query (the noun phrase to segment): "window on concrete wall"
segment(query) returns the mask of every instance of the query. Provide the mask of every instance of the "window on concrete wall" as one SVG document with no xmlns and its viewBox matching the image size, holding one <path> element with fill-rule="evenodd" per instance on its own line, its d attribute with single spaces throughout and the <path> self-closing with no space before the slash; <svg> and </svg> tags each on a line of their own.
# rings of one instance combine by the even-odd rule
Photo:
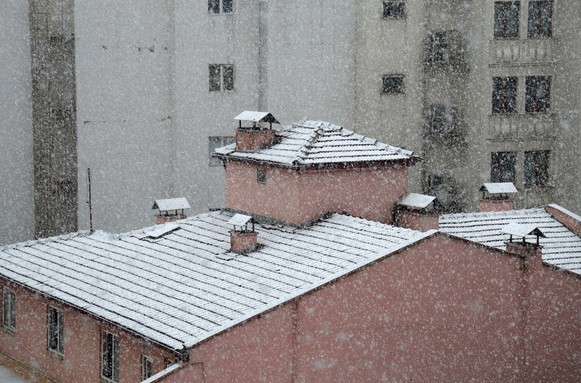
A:
<svg viewBox="0 0 581 383">
<path fill-rule="evenodd" d="M 518 39 L 519 35 L 519 23 L 520 1 L 504 1 L 502 2 L 495 2 L 494 7 L 494 37 L 498 39 Z"/>
<path fill-rule="evenodd" d="M 516 113 L 518 78 L 516 77 L 495 77 L 493 80 L 492 109 L 492 113 Z"/>
<path fill-rule="evenodd" d="M 62 311 L 56 308 L 48 306 L 48 349 L 59 354 L 64 354 L 64 315 Z"/>
<path fill-rule="evenodd" d="M 491 167 L 490 182 L 515 182 L 515 172 L 516 156 L 516 152 L 492 152 L 491 155 Z"/>
<path fill-rule="evenodd" d="M 544 113 L 550 111 L 551 97 L 550 93 L 551 83 L 551 76 L 528 76 L 526 79 L 525 106 L 526 112 L 537 113 Z"/>
<path fill-rule="evenodd" d="M 120 348 L 119 338 L 115 335 L 105 331 L 102 332 L 102 343 L 101 348 L 102 352 L 101 369 L 101 377 L 108 382 L 119 382 L 119 346 Z"/>
<path fill-rule="evenodd" d="M 234 7 L 234 1 L 232 0 L 208 0 L 208 12 L 211 14 L 229 14 L 233 13 Z"/>
<path fill-rule="evenodd" d="M 553 0 L 546 0 L 544 1 L 532 1 L 529 3 L 528 16 L 528 38 L 547 38 L 552 37 Z"/>
<path fill-rule="evenodd" d="M 549 179 L 549 167 L 550 151 L 525 151 L 524 174 L 525 186 L 529 187 L 534 186 L 547 186 Z"/>
<path fill-rule="evenodd" d="M 403 80 L 403 75 L 383 75 L 382 78 L 382 94 L 403 94 L 405 90 Z"/>
<path fill-rule="evenodd" d="M 234 90 L 234 66 L 230 64 L 209 64 L 209 91 L 230 91 Z"/>
<path fill-rule="evenodd" d="M 147 379 L 151 377 L 153 374 L 153 360 L 150 356 L 142 355 L 142 381 Z"/>
<path fill-rule="evenodd" d="M 3 325 L 4 328 L 12 331 L 16 331 L 16 296 L 14 292 L 8 288 L 4 288 L 3 293 L 3 309 L 2 313 Z"/>
<path fill-rule="evenodd" d="M 232 136 L 210 136 L 208 145 L 209 149 L 209 166 L 218 166 L 222 164 L 221 160 L 212 156 L 216 149 L 230 144 L 235 142 L 235 138 Z"/>
<path fill-rule="evenodd" d="M 401 0 L 399 1 L 383 1 L 383 18 L 388 19 L 401 19 L 406 17 L 405 9 L 405 1 Z"/>
</svg>

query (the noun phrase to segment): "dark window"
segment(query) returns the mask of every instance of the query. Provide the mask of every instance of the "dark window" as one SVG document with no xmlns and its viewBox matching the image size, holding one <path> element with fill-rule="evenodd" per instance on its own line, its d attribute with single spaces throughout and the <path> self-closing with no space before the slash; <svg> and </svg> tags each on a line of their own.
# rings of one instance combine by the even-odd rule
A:
<svg viewBox="0 0 581 383">
<path fill-rule="evenodd" d="M 516 152 L 492 152 L 491 155 L 491 173 L 490 178 L 491 182 L 515 182 L 515 174 Z"/>
<path fill-rule="evenodd" d="M 548 184 L 549 176 L 549 163 L 550 151 L 529 151 L 525 153 L 524 172 L 525 186 L 545 186 Z"/>
<path fill-rule="evenodd" d="M 115 382 L 119 382 L 119 339 L 116 335 L 106 332 L 102 332 L 102 360 L 101 373 L 102 377 L 109 381 Z"/>
<path fill-rule="evenodd" d="M 550 109 L 550 99 L 551 77 L 545 76 L 530 76 L 526 78 L 525 108 L 526 112 L 535 112 L 539 113 L 548 112 Z"/>
<path fill-rule="evenodd" d="M 229 13 L 233 13 L 233 0 L 208 0 L 208 11 L 210 14 Z"/>
<path fill-rule="evenodd" d="M 232 91 L 234 88 L 234 72 L 233 65 L 227 64 L 209 64 L 209 91 Z"/>
<path fill-rule="evenodd" d="M 266 184 L 266 169 L 263 167 L 258 167 L 257 170 L 257 182 L 261 184 Z"/>
<path fill-rule="evenodd" d="M 532 1 L 529 3 L 528 24 L 528 38 L 545 38 L 552 37 L 552 27 L 553 5 L 553 1 Z"/>
<path fill-rule="evenodd" d="M 382 79 L 383 86 L 382 93 L 387 94 L 400 94 L 404 93 L 403 76 L 383 76 Z"/>
<path fill-rule="evenodd" d="M 147 379 L 151 377 L 153 374 L 153 361 L 151 357 L 143 355 L 142 358 L 142 381 Z"/>
<path fill-rule="evenodd" d="M 14 292 L 6 288 L 3 291 L 3 310 L 2 314 L 3 322 L 3 326 L 8 329 L 12 330 L 16 330 L 16 296 Z"/>
<path fill-rule="evenodd" d="M 501 39 L 517 39 L 519 36 L 519 19 L 520 1 L 510 1 L 508 2 L 495 2 L 494 9 L 494 37 Z"/>
<path fill-rule="evenodd" d="M 431 105 L 428 111 L 428 124 L 429 132 L 437 135 L 440 134 L 444 134 L 452 132 L 456 128 L 457 122 L 457 117 L 458 113 L 456 108 L 446 105 Z"/>
<path fill-rule="evenodd" d="M 492 113 L 512 113 L 516 112 L 517 89 L 518 81 L 518 77 L 495 77 L 493 80 L 492 109 Z"/>
<path fill-rule="evenodd" d="M 387 19 L 398 19 L 405 18 L 405 1 L 383 1 L 383 17 Z"/>
<path fill-rule="evenodd" d="M 216 149 L 230 144 L 235 142 L 235 138 L 232 136 L 209 136 L 209 166 L 218 166 L 222 164 L 220 159 L 212 156 Z"/>
<path fill-rule="evenodd" d="M 53 307 L 48 307 L 48 349 L 55 352 L 62 354 L 64 353 L 64 315 L 62 311 Z"/>
</svg>

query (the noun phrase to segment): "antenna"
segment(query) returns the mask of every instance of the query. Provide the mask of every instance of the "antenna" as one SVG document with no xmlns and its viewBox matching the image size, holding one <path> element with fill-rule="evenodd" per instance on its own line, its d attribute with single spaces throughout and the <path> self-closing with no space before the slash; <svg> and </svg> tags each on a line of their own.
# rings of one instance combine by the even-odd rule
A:
<svg viewBox="0 0 581 383">
<path fill-rule="evenodd" d="M 89 216 L 90 232 L 92 233 L 94 232 L 93 227 L 92 207 L 91 186 L 91 177 L 90 168 L 87 168 L 87 182 L 88 186 L 87 195 L 87 200 L 86 202 L 89 206 Z"/>
</svg>

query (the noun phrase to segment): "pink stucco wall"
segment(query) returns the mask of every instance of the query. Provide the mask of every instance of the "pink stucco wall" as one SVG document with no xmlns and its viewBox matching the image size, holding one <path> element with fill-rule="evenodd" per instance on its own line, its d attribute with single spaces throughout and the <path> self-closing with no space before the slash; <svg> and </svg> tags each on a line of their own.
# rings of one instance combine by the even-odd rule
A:
<svg viewBox="0 0 581 383">
<path fill-rule="evenodd" d="M 255 164 L 229 161 L 227 165 L 226 178 L 226 199 L 228 208 L 269 217 L 296 224 L 301 224 L 315 219 L 328 212 L 346 212 L 352 215 L 385 223 L 391 221 L 394 203 L 407 191 L 407 166 L 395 164 L 376 168 L 353 168 L 326 170 L 294 170 L 283 168 L 266 166 L 266 184 L 259 184 L 257 180 Z"/>
<path fill-rule="evenodd" d="M 100 376 L 100 343 L 102 329 L 120 336 L 120 381 L 130 383 L 141 382 L 141 355 L 152 356 L 155 372 L 164 369 L 166 360 L 174 361 L 176 356 L 172 352 L 103 322 L 78 310 L 49 299 L 24 288 L 0 279 L 0 291 L 5 285 L 16 293 L 16 332 L 12 333 L 4 329 L 0 329 L 0 351 L 8 355 L 29 368 L 42 372 L 58 382 L 69 383 L 102 383 Z M 64 311 L 64 356 L 58 356 L 47 350 L 47 318 L 48 304 Z"/>
<path fill-rule="evenodd" d="M 233 382 L 377 382 L 408 381 L 577 382 L 580 372 L 581 333 L 578 326 L 581 309 L 580 281 L 578 277 L 543 266 L 540 261 L 529 263 L 520 258 L 441 234 L 437 234 L 420 243 L 219 335 L 193 349 L 190 355 L 191 365 L 164 379 L 162 383 Z"/>
</svg>

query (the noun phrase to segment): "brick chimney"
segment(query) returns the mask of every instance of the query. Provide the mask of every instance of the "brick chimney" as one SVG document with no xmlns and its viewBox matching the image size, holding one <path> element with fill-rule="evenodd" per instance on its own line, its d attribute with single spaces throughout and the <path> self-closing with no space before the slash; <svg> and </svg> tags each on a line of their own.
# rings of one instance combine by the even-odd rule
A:
<svg viewBox="0 0 581 383">
<path fill-rule="evenodd" d="M 256 250 L 258 244 L 257 242 L 258 234 L 254 229 L 254 221 L 252 217 L 241 214 L 236 214 L 227 222 L 235 227 L 230 232 L 230 251 L 241 254 L 245 254 Z"/>
<path fill-rule="evenodd" d="M 490 212 L 514 210 L 514 200 L 509 198 L 509 194 L 516 194 L 518 191 L 512 182 L 508 182 L 506 183 L 486 183 L 481 186 L 479 190 L 482 192 L 482 197 L 480 201 L 480 212 Z"/>
<path fill-rule="evenodd" d="M 239 121 L 239 126 L 236 132 L 236 151 L 253 151 L 265 148 L 274 144 L 276 140 L 276 132 L 272 128 L 272 123 L 279 123 L 269 112 L 260 112 L 246 111 L 234 118 Z M 243 126 L 243 121 L 252 123 L 252 126 Z M 263 126 L 266 122 L 269 126 Z"/>
<path fill-rule="evenodd" d="M 539 245 L 540 237 L 546 237 L 540 229 L 534 225 L 530 225 L 514 223 L 511 223 L 502 228 L 502 232 L 509 235 L 509 239 L 506 243 L 506 251 L 519 257 L 525 260 L 529 267 L 539 267 L 542 263 L 542 246 Z M 536 240 L 534 243 L 526 241 L 526 236 L 536 236 Z M 517 236 L 517 240 L 513 238 Z"/>
<path fill-rule="evenodd" d="M 394 211 L 394 218 L 393 223 L 395 226 L 407 228 L 419 231 L 426 231 L 434 229 L 438 230 L 439 222 L 439 212 L 436 207 L 439 203 L 434 196 L 425 195 L 414 193 L 409 193 L 399 200 L 396 204 Z"/>
<path fill-rule="evenodd" d="M 154 210 L 158 209 L 158 213 L 156 216 L 156 223 L 161 224 L 175 221 L 187 218 L 185 214 L 185 210 L 191 208 L 186 198 L 182 197 L 181 198 L 159 199 L 154 201 L 152 208 Z"/>
</svg>

